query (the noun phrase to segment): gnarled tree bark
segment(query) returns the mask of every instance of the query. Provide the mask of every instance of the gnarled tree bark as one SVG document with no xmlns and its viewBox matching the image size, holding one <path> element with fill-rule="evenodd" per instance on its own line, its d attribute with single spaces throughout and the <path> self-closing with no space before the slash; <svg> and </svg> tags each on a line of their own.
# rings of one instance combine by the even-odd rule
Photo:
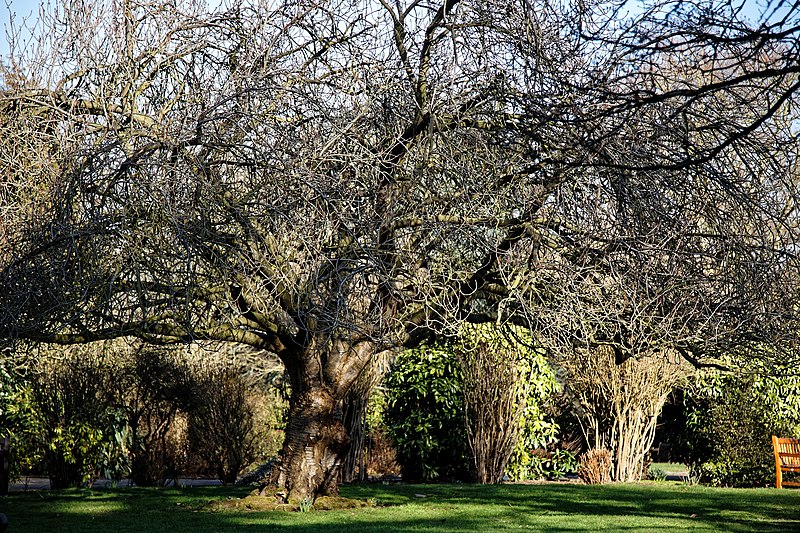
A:
<svg viewBox="0 0 800 533">
<path fill-rule="evenodd" d="M 376 346 L 370 342 L 361 342 L 352 347 L 348 341 L 332 341 L 323 338 L 310 344 L 305 353 L 281 354 L 285 359 L 291 384 L 291 393 L 288 422 L 285 431 L 285 438 L 278 462 L 271 475 L 270 483 L 285 490 L 285 500 L 295 502 L 307 498 L 314 499 L 319 496 L 338 494 L 341 471 L 350 448 L 350 438 L 343 419 L 347 394 L 363 369 L 371 360 Z M 342 357 L 348 357 L 349 365 L 334 364 Z"/>
</svg>

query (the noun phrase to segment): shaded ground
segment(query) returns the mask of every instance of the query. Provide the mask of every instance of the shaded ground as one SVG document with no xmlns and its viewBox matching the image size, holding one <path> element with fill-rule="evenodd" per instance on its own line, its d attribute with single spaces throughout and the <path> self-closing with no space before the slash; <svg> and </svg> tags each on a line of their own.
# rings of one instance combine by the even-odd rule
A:
<svg viewBox="0 0 800 533">
<path fill-rule="evenodd" d="M 674 481 L 681 481 L 685 482 L 689 480 L 689 473 L 688 469 L 685 465 L 677 463 L 655 462 L 650 466 L 663 470 L 667 473 L 667 480 Z"/>
<path fill-rule="evenodd" d="M 23 478 L 9 485 L 9 491 L 16 492 L 50 490 L 50 484 L 49 479 L 45 477 L 30 477 L 28 478 Z M 220 481 L 216 479 L 208 479 L 178 478 L 178 487 L 203 486 L 214 486 L 221 485 Z M 92 485 L 91 489 L 100 488 L 111 488 L 115 485 L 111 480 L 103 479 L 98 479 Z M 126 479 L 118 482 L 115 487 L 122 488 L 126 488 L 132 486 L 130 480 Z"/>
<path fill-rule="evenodd" d="M 257 532 L 265 530 L 287 532 L 405 532 L 518 531 L 670 531 L 677 530 L 743 532 L 754 531 L 800 531 L 800 491 L 768 489 L 720 489 L 665 482 L 592 486 L 569 483 L 488 486 L 470 485 L 425 485 L 379 484 L 342 487 L 343 496 L 372 501 L 375 507 L 324 512 L 312 511 L 304 513 L 236 511 L 212 512 L 208 502 L 244 497 L 250 491 L 249 487 L 194 487 L 158 489 L 132 488 L 26 492 L 0 498 L 0 512 L 7 514 L 11 525 L 9 530 L 17 533 L 52 532 L 137 532 L 186 531 Z"/>
<path fill-rule="evenodd" d="M 15 492 L 26 491 L 49 490 L 51 486 L 47 477 L 27 477 L 10 484 L 9 490 Z M 657 466 L 667 472 L 667 480 L 672 481 L 687 481 L 689 477 L 689 473 L 685 466 L 675 463 L 653 463 Z M 205 486 L 214 486 L 221 485 L 220 481 L 215 479 L 178 478 L 178 487 Z M 92 484 L 92 488 L 110 488 L 114 487 L 114 483 L 110 480 L 104 479 L 99 479 Z M 130 480 L 126 479 L 116 483 L 116 487 L 121 488 L 125 488 L 131 486 Z M 545 480 L 536 480 L 527 483 L 534 484 L 553 483 Z M 564 481 L 573 482 L 579 482 L 576 476 L 571 476 Z"/>
</svg>

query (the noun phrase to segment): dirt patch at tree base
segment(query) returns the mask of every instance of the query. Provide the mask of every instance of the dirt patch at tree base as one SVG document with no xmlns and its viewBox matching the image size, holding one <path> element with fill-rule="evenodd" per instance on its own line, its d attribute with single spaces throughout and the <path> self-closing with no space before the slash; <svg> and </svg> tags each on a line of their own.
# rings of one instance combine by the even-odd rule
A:
<svg viewBox="0 0 800 533">
<path fill-rule="evenodd" d="M 293 501 L 285 502 L 283 490 L 271 487 L 253 490 L 247 497 L 239 499 L 230 499 L 211 502 L 204 508 L 211 511 L 225 511 L 229 510 L 262 512 L 273 511 L 295 512 L 308 511 L 327 511 L 332 510 L 361 508 L 375 506 L 371 502 L 337 496 L 321 496 L 312 503 L 305 501 Z"/>
</svg>

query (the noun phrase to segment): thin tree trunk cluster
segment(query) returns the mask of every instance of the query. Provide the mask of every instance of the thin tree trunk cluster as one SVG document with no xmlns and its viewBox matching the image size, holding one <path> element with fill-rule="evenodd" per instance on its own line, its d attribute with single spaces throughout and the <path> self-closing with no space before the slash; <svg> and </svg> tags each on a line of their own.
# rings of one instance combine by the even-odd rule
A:
<svg viewBox="0 0 800 533">
<path fill-rule="evenodd" d="M 383 379 L 389 369 L 389 356 L 390 352 L 386 351 L 375 355 L 362 372 L 357 380 L 347 394 L 344 411 L 344 425 L 348 432 L 351 442 L 350 448 L 344 460 L 341 476 L 341 482 L 366 481 L 368 476 L 367 468 L 368 458 L 368 434 L 367 419 L 370 397 Z"/>
<path fill-rule="evenodd" d="M 502 481 L 507 463 L 520 434 L 520 420 L 524 414 L 530 377 L 524 373 L 523 362 L 515 350 L 499 349 L 484 341 L 480 341 L 473 345 L 464 344 L 457 349 L 464 378 L 463 390 L 468 441 L 473 455 L 476 481 L 483 484 L 495 484 Z"/>
<path fill-rule="evenodd" d="M 616 364 L 612 350 L 601 348 L 594 351 L 579 352 L 562 363 L 567 371 L 566 376 L 565 392 L 572 401 L 582 429 L 587 446 L 591 449 L 600 448 L 609 450 L 613 459 L 611 480 L 624 482 L 637 481 L 643 478 L 646 457 L 653 444 L 658 417 L 668 396 L 688 375 L 687 365 L 660 355 L 652 355 Z"/>
</svg>

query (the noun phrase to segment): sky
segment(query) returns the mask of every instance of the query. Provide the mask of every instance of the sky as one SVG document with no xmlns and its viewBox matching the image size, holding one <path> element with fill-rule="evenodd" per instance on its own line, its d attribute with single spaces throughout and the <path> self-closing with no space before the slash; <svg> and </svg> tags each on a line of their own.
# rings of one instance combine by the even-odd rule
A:
<svg viewBox="0 0 800 533">
<path fill-rule="evenodd" d="M 58 0 L 0 0 L 0 57 L 5 58 L 9 51 L 8 41 L 7 37 L 10 18 L 14 14 L 15 26 L 21 26 L 24 21 L 28 27 L 32 26 L 38 17 L 38 14 L 42 5 L 51 5 Z M 207 0 L 210 5 L 219 5 L 223 0 Z"/>
<path fill-rule="evenodd" d="M 0 55 L 4 60 L 8 51 L 7 32 L 11 14 L 14 14 L 15 26 L 22 23 L 23 19 L 29 18 L 32 23 L 38 14 L 40 5 L 44 0 L 0 0 Z"/>
<path fill-rule="evenodd" d="M 27 18 L 27 26 L 31 26 L 35 21 L 39 12 L 40 7 L 43 3 L 46 5 L 53 0 L 0 0 L 0 58 L 5 59 L 9 51 L 7 39 L 7 31 L 11 13 L 14 14 L 15 25 L 20 27 Z M 759 18 L 760 11 L 762 10 L 758 7 L 768 0 L 746 0 L 745 12 L 753 18 Z M 209 0 L 210 4 L 214 1 L 220 2 L 220 0 Z"/>
<path fill-rule="evenodd" d="M 41 0 L 0 0 L 0 13 L 2 13 L 2 20 L 6 23 L 9 11 L 15 11 L 21 16 L 32 13 L 38 10 Z"/>
</svg>

